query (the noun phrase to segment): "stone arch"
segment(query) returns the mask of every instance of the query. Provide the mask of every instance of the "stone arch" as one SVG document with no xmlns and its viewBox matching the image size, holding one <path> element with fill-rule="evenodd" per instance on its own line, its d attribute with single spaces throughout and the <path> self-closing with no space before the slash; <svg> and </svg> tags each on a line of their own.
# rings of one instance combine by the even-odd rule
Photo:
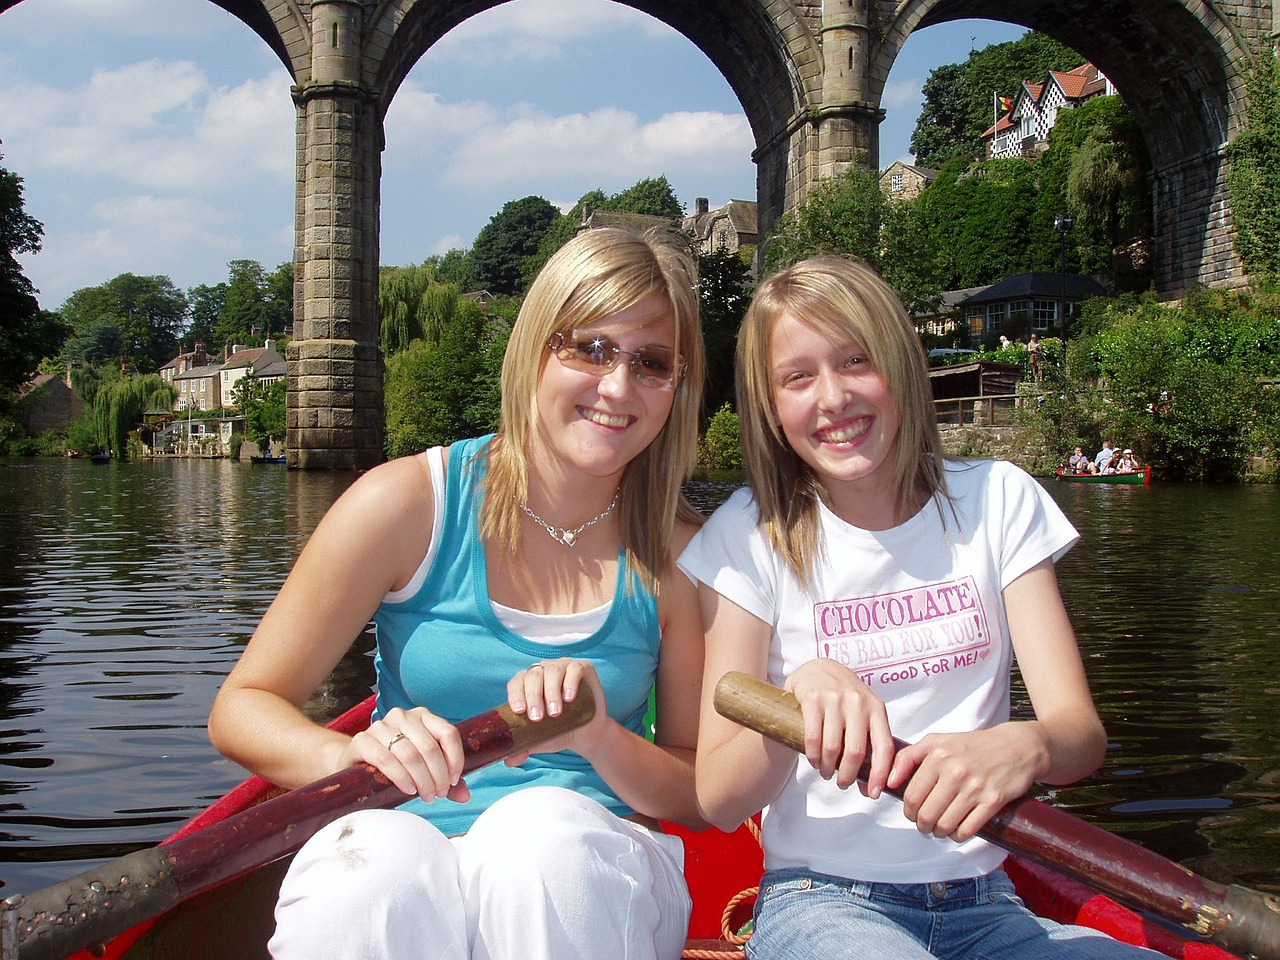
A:
<svg viewBox="0 0 1280 960">
<path fill-rule="evenodd" d="M 1242 269 L 1232 243 L 1224 149 L 1241 127 L 1246 106 L 1244 75 L 1254 50 L 1270 50 L 1280 32 L 1275 0 L 1135 0 L 1123 5 L 1084 0 L 618 0 L 669 25 L 695 44 L 721 72 L 740 100 L 754 135 L 760 220 L 764 233 L 817 182 L 856 164 L 878 168 L 880 103 L 891 66 L 912 30 L 969 17 L 1002 20 L 1045 32 L 1104 69 L 1135 112 L 1152 156 L 1155 181 L 1156 276 L 1162 294 L 1178 295 L 1194 282 L 1224 285 L 1240 282 Z M 378 238 L 383 117 L 411 67 L 448 31 L 502 0 L 209 0 L 245 23 L 275 52 L 292 76 L 297 115 L 297 194 L 295 234 L 295 338 L 289 350 L 289 458 L 294 467 L 363 468 L 382 460 L 382 373 L 377 306 Z M 21 0 L 0 0 L 1 12 Z"/>
<path fill-rule="evenodd" d="M 1074 49 L 1105 72 L 1134 113 L 1152 158 L 1154 183 L 1154 233 L 1163 240 L 1155 246 L 1155 273 L 1161 294 L 1178 296 L 1194 283 L 1229 285 L 1239 282 L 1244 273 L 1233 246 L 1226 180 L 1225 148 L 1242 126 L 1246 105 L 1244 74 L 1256 49 L 1267 49 L 1270 12 L 1258 4 L 1139 1 L 1123 5 L 1053 0 L 907 0 L 882 22 L 883 43 L 872 66 L 870 84 L 875 99 L 882 94 L 890 67 L 912 30 L 959 19 L 992 19 L 1015 23 L 1045 34 Z"/>
</svg>

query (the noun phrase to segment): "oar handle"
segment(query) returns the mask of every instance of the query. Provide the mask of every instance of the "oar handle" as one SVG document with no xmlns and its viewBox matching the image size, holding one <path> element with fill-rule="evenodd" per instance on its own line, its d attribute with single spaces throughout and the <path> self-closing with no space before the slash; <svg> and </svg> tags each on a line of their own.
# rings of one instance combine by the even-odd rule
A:
<svg viewBox="0 0 1280 960">
<path fill-rule="evenodd" d="M 85 947 L 106 941 L 196 895 L 297 851 L 314 833 L 339 816 L 359 809 L 395 806 L 409 798 L 377 769 L 361 763 L 242 811 L 194 833 L 114 860 L 34 893 L 5 899 L 0 930 L 0 960 L 60 960 Z M 584 683 L 574 701 L 566 702 L 560 715 L 535 722 L 511 711 L 505 704 L 456 724 L 464 745 L 464 773 L 518 755 L 587 723 L 595 714 L 595 703 L 591 688 Z"/>
<path fill-rule="evenodd" d="M 978 834 L 1009 851 L 1061 871 L 1131 906 L 1178 922 L 1195 933 L 1232 950 L 1266 960 L 1280 960 L 1280 897 L 1263 894 L 1238 885 L 1225 886 L 1204 878 L 1144 848 L 1028 796 L 1005 805 Z M 797 751 L 804 753 L 803 717 L 798 702 L 790 693 L 742 673 L 732 672 L 721 678 L 714 691 L 714 706 L 721 715 Z M 858 779 L 866 781 L 870 767 L 864 763 Z M 887 790 L 892 795 L 901 799 L 901 791 Z"/>
</svg>

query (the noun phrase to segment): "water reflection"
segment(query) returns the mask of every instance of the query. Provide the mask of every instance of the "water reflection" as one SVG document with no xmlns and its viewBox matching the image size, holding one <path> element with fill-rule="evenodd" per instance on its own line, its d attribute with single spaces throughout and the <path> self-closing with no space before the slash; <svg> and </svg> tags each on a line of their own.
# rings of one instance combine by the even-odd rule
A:
<svg viewBox="0 0 1280 960">
<path fill-rule="evenodd" d="M 31 867 L 0 867 L 0 879 L 13 886 L 42 885 L 82 868 L 81 861 L 119 855 L 153 842 L 243 777 L 241 769 L 214 756 L 203 727 L 213 696 L 315 522 L 351 477 L 307 478 L 305 495 L 289 496 L 287 472 L 216 461 L 169 461 L 95 466 L 79 461 L 9 461 L 0 471 L 0 539 L 6 556 L 0 612 L 0 792 L 18 800 L 0 805 L 0 839 L 6 860 Z"/>
<path fill-rule="evenodd" d="M 203 729 L 213 696 L 311 531 L 353 477 L 220 462 L 174 461 L 101 465 L 62 461 L 9 461 L 0 464 L 0 615 L 0 878 L 10 890 L 28 890 L 61 880 L 96 861 L 154 843 L 244 777 L 241 768 L 215 755 Z M 1280 674 L 1274 639 L 1280 626 L 1280 583 L 1272 560 L 1280 521 L 1280 490 L 1273 487 L 1110 487 L 1046 483 L 1081 532 L 1084 540 L 1059 566 L 1062 586 L 1112 744 L 1103 772 L 1083 784 L 1052 791 L 1050 799 L 1215 879 L 1280 893 L 1279 743 L 1275 735 Z M 370 674 L 365 635 L 309 706 L 314 716 L 328 717 L 365 694 Z M 741 482 L 734 476 L 691 485 L 691 499 L 710 511 Z"/>
</svg>

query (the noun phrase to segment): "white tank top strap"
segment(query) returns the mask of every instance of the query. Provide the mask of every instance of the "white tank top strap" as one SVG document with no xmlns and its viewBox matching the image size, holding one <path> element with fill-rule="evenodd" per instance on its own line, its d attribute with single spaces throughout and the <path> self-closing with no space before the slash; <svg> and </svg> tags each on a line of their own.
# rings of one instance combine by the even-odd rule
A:
<svg viewBox="0 0 1280 960">
<path fill-rule="evenodd" d="M 442 524 L 433 521 L 430 537 L 425 556 L 408 582 L 401 589 L 389 592 L 385 596 L 383 602 L 392 603 L 404 602 L 414 596 L 424 583 L 438 550 L 442 535 Z M 423 453 L 426 463 L 432 489 L 434 512 L 438 516 L 442 509 L 445 495 L 444 447 L 431 447 Z"/>
</svg>

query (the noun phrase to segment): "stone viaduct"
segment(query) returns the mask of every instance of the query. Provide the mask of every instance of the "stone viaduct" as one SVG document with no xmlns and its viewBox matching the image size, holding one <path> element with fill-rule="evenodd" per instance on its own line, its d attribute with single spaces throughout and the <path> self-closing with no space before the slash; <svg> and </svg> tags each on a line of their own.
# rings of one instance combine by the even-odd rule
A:
<svg viewBox="0 0 1280 960">
<path fill-rule="evenodd" d="M 1153 164 L 1156 273 L 1162 294 L 1176 297 L 1194 282 L 1228 286 L 1243 279 L 1231 239 L 1224 150 L 1244 122 L 1244 77 L 1253 55 L 1273 48 L 1280 30 L 1277 0 L 625 0 L 686 36 L 716 65 L 738 96 L 754 135 L 760 220 L 763 233 L 818 182 L 856 164 L 879 167 L 879 104 L 894 59 L 913 30 L 946 21 L 975 18 L 1009 21 L 1048 34 L 1091 60 L 1110 77 L 1140 122 Z M 291 72 L 297 113 L 295 337 L 289 349 L 288 454 L 291 468 L 366 468 L 382 460 L 382 366 L 378 342 L 379 201 L 383 118 L 400 84 L 420 57 L 448 31 L 501 0 L 210 0 L 242 21 L 267 43 Z M 1 11 L 20 0 L 0 0 Z"/>
</svg>

